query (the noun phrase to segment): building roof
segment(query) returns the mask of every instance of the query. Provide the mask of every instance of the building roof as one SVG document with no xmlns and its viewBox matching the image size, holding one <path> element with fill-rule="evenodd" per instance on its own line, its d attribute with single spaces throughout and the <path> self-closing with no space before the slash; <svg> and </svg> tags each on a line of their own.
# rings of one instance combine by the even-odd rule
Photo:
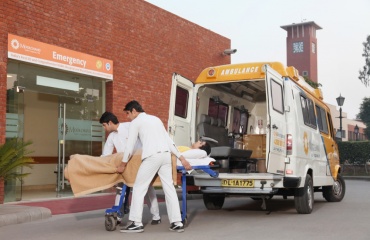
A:
<svg viewBox="0 0 370 240">
<path fill-rule="evenodd" d="M 318 30 L 323 29 L 313 21 L 308 21 L 310 22 L 293 23 L 289 25 L 285 25 L 280 27 L 287 31 L 289 27 L 298 26 L 308 25 L 312 25 Z"/>
</svg>

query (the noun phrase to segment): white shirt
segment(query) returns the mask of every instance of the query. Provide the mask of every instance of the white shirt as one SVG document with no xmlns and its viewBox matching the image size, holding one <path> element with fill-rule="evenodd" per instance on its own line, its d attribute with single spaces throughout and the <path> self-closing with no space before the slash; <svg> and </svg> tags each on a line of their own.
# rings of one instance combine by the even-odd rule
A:
<svg viewBox="0 0 370 240">
<path fill-rule="evenodd" d="M 116 148 L 116 152 L 122 152 L 126 149 L 125 148 L 127 142 L 129 131 L 130 122 L 126 122 L 122 123 L 119 123 L 119 125 L 116 131 L 111 132 L 108 136 L 105 144 L 103 149 L 102 156 L 104 156 L 109 155 L 113 153 L 114 148 Z M 136 144 L 135 142 L 135 149 L 140 148 L 141 146 L 140 142 L 138 140 Z"/>
<path fill-rule="evenodd" d="M 178 158 L 182 155 L 177 149 L 174 143 L 168 134 L 162 122 L 157 116 L 149 115 L 142 111 L 135 119 L 131 121 L 131 124 L 129 128 L 129 135 L 123 157 L 122 162 L 128 162 L 133 153 L 134 147 L 137 140 L 139 139 L 142 145 L 142 159 L 144 159 L 158 153 L 165 152 L 172 152 Z"/>
</svg>

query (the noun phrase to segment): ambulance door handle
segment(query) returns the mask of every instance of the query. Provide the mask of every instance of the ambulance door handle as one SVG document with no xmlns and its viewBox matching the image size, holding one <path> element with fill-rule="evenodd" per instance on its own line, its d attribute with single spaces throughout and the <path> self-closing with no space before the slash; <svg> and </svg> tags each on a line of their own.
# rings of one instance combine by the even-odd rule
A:
<svg viewBox="0 0 370 240">
<path fill-rule="evenodd" d="M 278 128 L 274 123 L 272 127 L 274 129 L 278 129 Z"/>
</svg>

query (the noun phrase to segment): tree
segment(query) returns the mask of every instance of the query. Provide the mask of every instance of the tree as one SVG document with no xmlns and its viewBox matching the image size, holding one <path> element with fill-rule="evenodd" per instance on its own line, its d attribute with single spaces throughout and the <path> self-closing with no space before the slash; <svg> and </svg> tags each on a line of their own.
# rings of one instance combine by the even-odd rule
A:
<svg viewBox="0 0 370 240">
<path fill-rule="evenodd" d="M 370 98 L 364 98 L 363 101 L 360 106 L 360 111 L 358 115 L 357 114 L 357 118 L 361 119 L 364 124 L 365 124 L 367 128 L 365 130 L 365 134 L 369 140 L 370 138 Z"/>
<path fill-rule="evenodd" d="M 316 88 L 323 86 L 319 83 L 317 83 L 313 81 L 309 78 L 305 76 L 303 77 L 306 82 L 312 87 L 315 89 L 318 89 Z"/>
<path fill-rule="evenodd" d="M 365 65 L 362 70 L 359 71 L 359 78 L 363 84 L 367 87 L 370 85 L 370 35 L 368 36 L 367 37 L 367 42 L 365 42 L 363 43 L 364 49 L 364 54 L 363 52 L 362 56 L 365 57 Z"/>
</svg>

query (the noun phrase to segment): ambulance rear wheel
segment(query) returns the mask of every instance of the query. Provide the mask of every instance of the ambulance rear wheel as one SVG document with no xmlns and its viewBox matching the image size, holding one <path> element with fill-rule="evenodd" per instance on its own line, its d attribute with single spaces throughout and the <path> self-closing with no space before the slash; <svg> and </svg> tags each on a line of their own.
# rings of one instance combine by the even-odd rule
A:
<svg viewBox="0 0 370 240">
<path fill-rule="evenodd" d="M 224 203 L 225 197 L 224 195 L 217 195 L 207 194 L 203 194 L 203 200 L 205 205 L 208 210 L 217 210 L 221 209 Z"/>
<path fill-rule="evenodd" d="M 337 176 L 337 180 L 334 182 L 333 186 L 325 186 L 321 189 L 323 190 L 322 193 L 324 198 L 329 202 L 340 202 L 344 197 L 346 188 L 345 183 L 345 182 L 342 176 L 338 174 Z"/>
<path fill-rule="evenodd" d="M 105 227 L 107 231 L 114 231 L 116 228 L 117 223 L 116 222 L 115 218 L 112 216 L 106 216 L 105 219 Z"/>
<path fill-rule="evenodd" d="M 303 188 L 297 188 L 295 191 L 295 197 L 294 195 L 295 205 L 296 211 L 300 214 L 309 214 L 313 211 L 314 197 L 313 184 L 311 176 L 307 174 L 305 180 L 305 184 Z"/>
</svg>

